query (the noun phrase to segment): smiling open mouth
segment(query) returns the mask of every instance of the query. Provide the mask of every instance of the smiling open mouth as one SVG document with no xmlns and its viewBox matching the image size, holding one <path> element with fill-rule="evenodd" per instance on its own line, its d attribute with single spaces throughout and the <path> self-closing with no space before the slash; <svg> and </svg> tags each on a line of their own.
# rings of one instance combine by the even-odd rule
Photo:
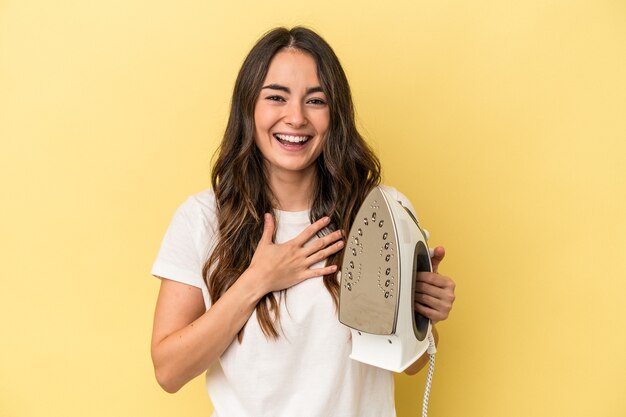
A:
<svg viewBox="0 0 626 417">
<path fill-rule="evenodd" d="M 312 137 L 307 135 L 296 136 L 280 134 L 272 134 L 280 143 L 289 147 L 300 147 L 307 143 Z"/>
</svg>

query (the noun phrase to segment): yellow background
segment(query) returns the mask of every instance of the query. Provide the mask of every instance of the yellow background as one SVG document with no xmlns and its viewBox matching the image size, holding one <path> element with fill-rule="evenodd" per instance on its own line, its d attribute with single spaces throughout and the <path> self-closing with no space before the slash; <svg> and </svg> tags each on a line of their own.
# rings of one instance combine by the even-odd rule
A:
<svg viewBox="0 0 626 417">
<path fill-rule="evenodd" d="M 395 1 L 240 2 L 116 0 L 102 1 L 32 1 L 0 0 L 0 175 L 1 181 L 0 416 L 209 416 L 210 405 L 200 377 L 173 396 L 162 392 L 153 378 L 149 352 L 151 321 L 159 282 L 148 273 L 174 209 L 188 196 L 209 186 L 209 161 L 224 129 L 234 77 L 245 55 L 259 35 L 275 25 L 307 24 L 317 30 L 333 45 L 350 78 L 362 131 L 382 158 L 386 182 L 408 194 L 435 243 L 445 245 L 449 253 L 441 269 L 457 281 L 457 301 L 450 320 L 440 325 L 441 343 L 431 400 L 431 416 L 626 416 L 626 3 L 622 1 Z M 398 417 L 418 416 L 425 376 L 397 377 Z"/>
</svg>

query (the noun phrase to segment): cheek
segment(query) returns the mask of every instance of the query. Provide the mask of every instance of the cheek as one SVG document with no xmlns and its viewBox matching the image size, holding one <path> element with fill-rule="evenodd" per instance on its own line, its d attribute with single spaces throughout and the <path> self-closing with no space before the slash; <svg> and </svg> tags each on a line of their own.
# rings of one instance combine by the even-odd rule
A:
<svg viewBox="0 0 626 417">
<path fill-rule="evenodd" d="M 314 122 L 316 129 L 319 133 L 326 133 L 330 125 L 330 117 L 328 112 L 323 112 L 314 116 Z"/>
<path fill-rule="evenodd" d="M 330 113 L 327 109 L 327 111 L 324 116 L 325 131 L 327 131 L 329 129 L 330 125 Z"/>
<path fill-rule="evenodd" d="M 255 128 L 256 132 L 261 133 L 265 133 L 277 123 L 279 115 L 277 113 L 274 109 L 269 109 L 261 105 L 257 105 L 255 108 L 254 118 Z"/>
</svg>

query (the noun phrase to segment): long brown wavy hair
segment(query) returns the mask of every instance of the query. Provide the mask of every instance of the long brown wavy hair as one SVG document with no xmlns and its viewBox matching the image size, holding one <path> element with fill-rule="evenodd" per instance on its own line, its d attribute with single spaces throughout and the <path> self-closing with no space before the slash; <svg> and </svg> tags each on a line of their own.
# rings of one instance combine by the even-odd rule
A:
<svg viewBox="0 0 626 417">
<path fill-rule="evenodd" d="M 310 221 L 313 222 L 328 214 L 332 222 L 320 235 L 340 229 L 348 231 L 358 209 L 369 191 L 380 183 L 380 162 L 356 129 L 353 103 L 347 78 L 333 49 L 315 31 L 302 27 L 295 27 L 290 30 L 282 27 L 269 31 L 255 45 L 246 58 L 238 74 L 234 88 L 229 118 L 223 139 L 217 153 L 211 176 L 212 184 L 216 198 L 219 233 L 217 242 L 202 271 L 212 302 L 216 302 L 249 266 L 263 231 L 263 213 L 273 213 L 273 196 L 267 180 L 263 157 L 255 143 L 254 108 L 271 61 L 275 54 L 285 48 L 292 48 L 308 54 L 314 58 L 317 68 L 317 74 L 326 97 L 330 113 L 330 124 L 321 154 L 316 161 L 316 178 L 311 198 Z M 266 337 L 277 340 L 280 323 L 279 301 L 273 293 L 267 293 L 256 305 L 257 320 Z M 323 281 L 337 307 L 340 287 L 335 273 L 323 277 Z M 343 250 L 327 259 L 327 265 L 340 265 L 343 255 Z M 241 343 L 243 330 L 238 334 Z M 287 293 L 283 290 L 280 298 Z"/>
</svg>

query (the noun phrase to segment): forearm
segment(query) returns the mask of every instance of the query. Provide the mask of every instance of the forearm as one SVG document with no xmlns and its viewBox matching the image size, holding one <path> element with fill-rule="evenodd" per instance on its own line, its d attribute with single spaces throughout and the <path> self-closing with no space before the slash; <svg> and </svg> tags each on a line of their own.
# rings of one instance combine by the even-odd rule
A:
<svg viewBox="0 0 626 417">
<path fill-rule="evenodd" d="M 169 392 L 176 392 L 189 381 L 209 368 L 222 354 L 233 341 L 253 312 L 258 302 L 265 293 L 255 283 L 255 278 L 247 270 L 233 285 L 214 305 L 197 319 L 181 329 L 167 336 L 153 347 L 152 354 L 157 380 L 164 389 Z"/>
<path fill-rule="evenodd" d="M 425 352 L 419 359 L 407 368 L 404 372 L 409 375 L 414 375 L 420 371 L 428 363 L 429 359 L 429 355 Z M 439 337 L 437 330 L 433 325 L 432 331 L 435 341 L 435 345 L 438 345 Z"/>
</svg>

